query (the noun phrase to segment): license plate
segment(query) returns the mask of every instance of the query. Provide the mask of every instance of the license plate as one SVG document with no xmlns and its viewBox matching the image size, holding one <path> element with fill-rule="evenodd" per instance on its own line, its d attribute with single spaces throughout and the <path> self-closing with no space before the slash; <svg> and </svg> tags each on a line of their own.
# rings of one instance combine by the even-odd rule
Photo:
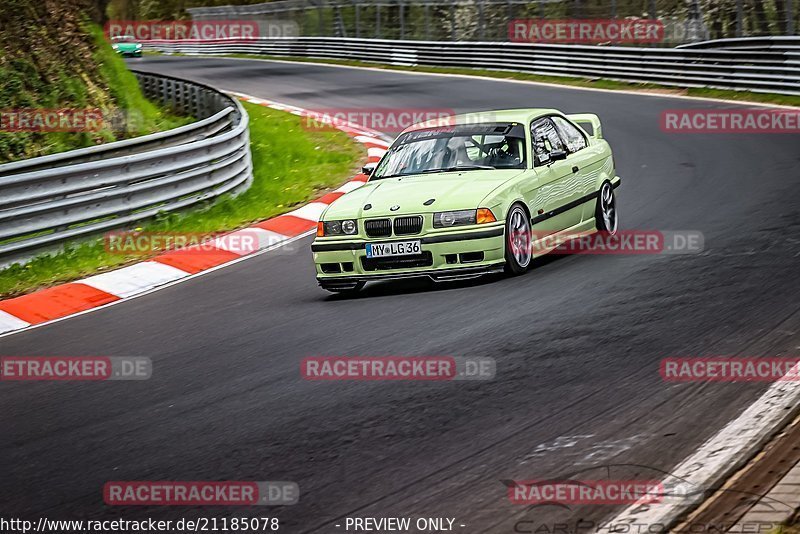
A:
<svg viewBox="0 0 800 534">
<path fill-rule="evenodd" d="M 418 255 L 422 253 L 420 240 L 408 241 L 370 244 L 366 244 L 366 254 L 367 258 L 371 258 L 391 256 Z"/>
</svg>

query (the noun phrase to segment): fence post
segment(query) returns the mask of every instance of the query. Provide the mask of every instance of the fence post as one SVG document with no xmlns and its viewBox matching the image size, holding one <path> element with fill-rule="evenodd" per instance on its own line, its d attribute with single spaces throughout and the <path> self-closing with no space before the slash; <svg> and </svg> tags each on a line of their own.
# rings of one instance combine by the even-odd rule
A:
<svg viewBox="0 0 800 534">
<path fill-rule="evenodd" d="M 478 36 L 480 41 L 485 41 L 485 27 L 484 6 L 482 0 L 477 0 L 478 15 L 479 21 Z"/>
<path fill-rule="evenodd" d="M 452 41 L 457 41 L 456 31 L 455 8 L 455 4 L 453 0 L 451 0 L 450 9 L 451 36 Z"/>
<path fill-rule="evenodd" d="M 399 0 L 398 3 L 399 12 L 400 34 L 400 39 L 403 40 L 405 39 L 405 29 L 404 4 L 403 0 Z"/>
<path fill-rule="evenodd" d="M 786 33 L 791 36 L 795 34 L 794 21 L 794 17 L 793 0 L 786 0 Z"/>
<path fill-rule="evenodd" d="M 376 19 L 375 30 L 376 38 L 379 39 L 381 38 L 381 4 L 376 4 Z"/>
<path fill-rule="evenodd" d="M 356 38 L 360 38 L 360 4 L 356 3 L 355 4 L 355 10 L 354 14 L 355 22 L 355 36 Z"/>
<path fill-rule="evenodd" d="M 425 36 L 426 40 L 431 40 L 431 30 L 430 25 L 429 4 L 426 2 L 424 5 L 424 14 L 425 32 Z"/>
<path fill-rule="evenodd" d="M 736 37 L 743 37 L 743 0 L 736 0 Z"/>
</svg>

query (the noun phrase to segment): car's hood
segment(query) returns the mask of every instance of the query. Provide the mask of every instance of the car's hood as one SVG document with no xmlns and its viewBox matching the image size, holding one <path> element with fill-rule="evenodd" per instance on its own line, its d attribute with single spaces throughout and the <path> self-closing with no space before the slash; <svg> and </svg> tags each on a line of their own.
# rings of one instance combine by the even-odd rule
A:
<svg viewBox="0 0 800 534">
<path fill-rule="evenodd" d="M 113 45 L 115 50 L 122 52 L 134 52 L 139 49 L 139 45 L 136 43 L 117 43 Z"/>
<path fill-rule="evenodd" d="M 504 169 L 487 171 L 467 171 L 405 176 L 401 178 L 389 178 L 370 181 L 365 185 L 339 198 L 328 209 L 324 218 L 328 220 L 408 214 L 415 214 L 464 209 L 476 209 L 484 198 L 495 189 L 525 171 L 521 169 Z M 364 209 L 367 204 L 372 205 L 368 210 Z M 433 202 L 425 205 L 432 198 Z"/>
</svg>

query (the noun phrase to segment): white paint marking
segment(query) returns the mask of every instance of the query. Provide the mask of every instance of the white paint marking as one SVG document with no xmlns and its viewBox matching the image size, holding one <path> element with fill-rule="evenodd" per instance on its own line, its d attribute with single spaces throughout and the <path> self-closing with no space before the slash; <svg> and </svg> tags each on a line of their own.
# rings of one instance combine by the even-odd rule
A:
<svg viewBox="0 0 800 534">
<path fill-rule="evenodd" d="M 121 298 L 126 298 L 144 292 L 153 288 L 187 276 L 189 273 L 174 267 L 153 261 L 147 261 L 132 265 L 113 271 L 97 275 L 77 281 L 81 283 Z"/>
<path fill-rule="evenodd" d="M 135 298 L 139 298 L 149 294 L 198 277 L 203 276 L 216 271 L 230 266 L 270 252 L 312 235 L 317 231 L 314 229 L 281 242 L 274 246 L 260 251 L 256 253 L 241 257 L 228 262 L 165 284 L 145 291 L 125 299 L 119 299 L 98 307 L 88 309 L 71 315 L 40 323 L 31 325 L 24 329 L 0 333 L 0 338 L 13 335 L 24 331 L 28 331 L 94 312 L 123 303 Z M 75 282 L 83 283 L 85 281 L 79 280 Z"/>
<path fill-rule="evenodd" d="M 317 202 L 313 202 L 286 214 L 289 215 L 313 221 L 319 221 L 321 215 L 328 206 L 328 204 Z"/>
<path fill-rule="evenodd" d="M 356 189 L 364 185 L 364 182 L 356 181 L 350 181 L 343 185 L 334 191 L 339 192 L 347 193 Z"/>
<path fill-rule="evenodd" d="M 390 145 L 390 143 L 379 138 L 368 136 L 362 135 L 358 135 L 354 137 L 358 141 L 365 144 L 372 143 L 370 144 L 375 144 L 383 146 L 387 149 Z"/>
<path fill-rule="evenodd" d="M 30 326 L 30 323 L 22 320 L 4 311 L 0 311 L 0 334 L 4 333 L 9 332 Z"/>
<path fill-rule="evenodd" d="M 380 158 L 386 153 L 386 149 L 374 147 L 370 147 L 369 149 L 368 147 L 368 157 L 376 157 Z"/>
</svg>

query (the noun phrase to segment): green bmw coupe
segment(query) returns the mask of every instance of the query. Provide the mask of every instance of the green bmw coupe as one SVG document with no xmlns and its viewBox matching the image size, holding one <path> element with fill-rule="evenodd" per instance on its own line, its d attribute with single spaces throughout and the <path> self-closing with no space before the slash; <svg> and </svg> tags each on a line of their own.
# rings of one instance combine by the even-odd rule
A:
<svg viewBox="0 0 800 534">
<path fill-rule="evenodd" d="M 615 234 L 619 224 L 614 189 L 619 185 L 609 144 L 603 138 L 599 117 L 592 114 L 566 115 L 552 109 L 523 109 L 454 116 L 443 123 L 414 125 L 400 134 L 375 167 L 364 171 L 370 176 L 366 184 L 334 201 L 322 215 L 312 249 L 319 285 L 332 292 L 352 292 L 360 290 L 367 281 L 426 276 L 438 281 L 468 278 L 503 271 L 513 274 L 525 273 L 533 258 L 552 250 L 562 238 L 599 231 Z"/>
</svg>

